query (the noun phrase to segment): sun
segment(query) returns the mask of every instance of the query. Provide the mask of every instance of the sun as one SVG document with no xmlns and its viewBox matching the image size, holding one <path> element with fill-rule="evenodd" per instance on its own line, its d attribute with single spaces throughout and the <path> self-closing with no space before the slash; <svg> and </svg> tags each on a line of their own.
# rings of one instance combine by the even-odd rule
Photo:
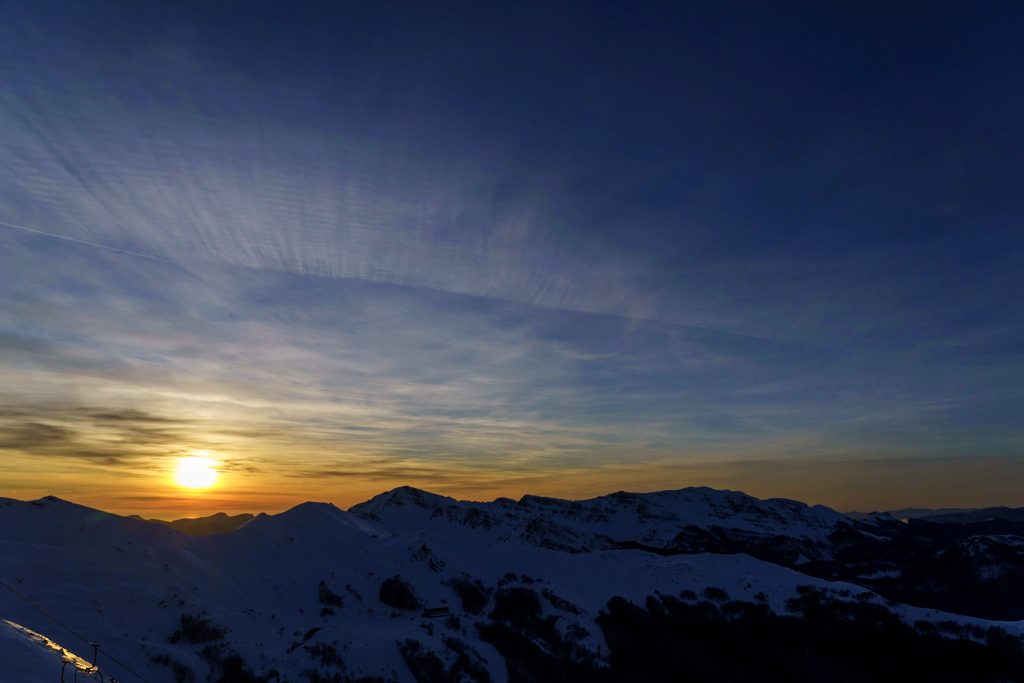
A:
<svg viewBox="0 0 1024 683">
<path fill-rule="evenodd" d="M 174 475 L 175 481 L 179 486 L 191 489 L 205 489 L 210 487 L 218 480 L 217 462 L 210 457 L 206 451 L 196 451 L 194 455 L 180 458 Z"/>
</svg>

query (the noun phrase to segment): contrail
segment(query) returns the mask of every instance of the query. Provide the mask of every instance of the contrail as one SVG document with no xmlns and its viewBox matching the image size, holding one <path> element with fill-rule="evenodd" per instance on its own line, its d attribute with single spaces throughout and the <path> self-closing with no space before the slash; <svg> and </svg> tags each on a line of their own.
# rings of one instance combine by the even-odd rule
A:
<svg viewBox="0 0 1024 683">
<path fill-rule="evenodd" d="M 99 243 L 89 241 L 15 224 L 4 221 L 0 221 L 0 225 L 32 233 L 73 242 L 86 245 L 114 251 L 171 265 L 177 265 L 172 261 L 146 254 Z"/>
</svg>

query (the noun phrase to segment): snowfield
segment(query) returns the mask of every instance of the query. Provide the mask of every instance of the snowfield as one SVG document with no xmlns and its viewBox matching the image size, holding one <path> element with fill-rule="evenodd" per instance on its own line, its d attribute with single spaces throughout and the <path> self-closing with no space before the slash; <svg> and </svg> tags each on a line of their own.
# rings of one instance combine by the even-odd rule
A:
<svg viewBox="0 0 1024 683">
<path fill-rule="evenodd" d="M 254 671 L 284 681 L 312 680 L 310 670 L 404 682 L 415 681 L 397 645 L 412 638 L 447 661 L 446 639 L 456 638 L 494 681 L 508 680 L 504 659 L 492 645 L 481 640 L 474 625 L 485 617 L 468 609 L 454 584 L 528 588 L 543 597 L 544 616 L 557 616 L 557 628 L 599 661 L 608 650 L 594 619 L 614 595 L 642 604 L 646 596 L 721 589 L 733 599 L 764 603 L 781 613 L 800 586 L 814 586 L 853 599 L 882 600 L 854 584 L 829 582 L 743 554 L 663 554 L 621 547 L 623 541 L 660 548 L 669 544 L 685 526 L 731 528 L 749 534 L 820 541 L 849 519 L 834 511 L 785 500 L 759 500 L 739 493 L 701 488 L 643 494 L 620 493 L 584 501 L 565 501 L 528 496 L 519 501 L 464 502 L 405 487 L 380 495 L 345 512 L 327 503 L 305 503 L 278 515 L 261 514 L 230 533 L 191 537 L 165 525 L 113 515 L 50 497 L 34 501 L 0 499 L 0 578 L 32 605 L 0 586 L 0 617 L 38 632 L 84 657 L 92 648 L 39 610 L 45 611 L 100 646 L 99 666 L 123 683 L 144 679 L 156 683 L 204 679 L 212 658 L 236 654 Z M 10 628 L 0 628 L 0 680 L 4 683 L 52 683 L 59 678 L 60 660 Z M 908 621 L 953 621 L 985 627 L 996 623 L 1015 635 L 1024 632 L 1024 622 L 994 622 L 895 604 L 890 608 Z M 419 606 L 408 610 L 381 602 L 382 583 L 397 576 L 412 590 Z M 421 607 L 448 607 L 451 617 L 424 618 Z"/>
</svg>

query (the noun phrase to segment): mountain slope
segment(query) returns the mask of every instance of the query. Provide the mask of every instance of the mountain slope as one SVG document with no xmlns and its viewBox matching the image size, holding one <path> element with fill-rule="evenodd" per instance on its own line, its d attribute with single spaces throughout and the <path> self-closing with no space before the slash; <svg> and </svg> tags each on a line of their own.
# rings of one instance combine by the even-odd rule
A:
<svg viewBox="0 0 1024 683">
<path fill-rule="evenodd" d="M 685 528 L 767 540 L 786 538 L 825 548 L 837 529 L 861 536 L 837 513 L 788 501 L 760 501 L 737 493 L 698 489 L 641 494 L 614 494 L 581 502 L 527 496 L 519 501 L 464 502 L 402 487 L 344 511 L 326 503 L 306 503 L 278 515 L 259 515 L 230 533 L 193 537 L 166 526 L 108 514 L 51 498 L 31 502 L 0 500 L 0 576 L 34 604 L 0 590 L 0 615 L 53 638 L 61 628 L 36 609 L 42 609 L 101 646 L 99 665 L 123 682 L 134 678 L 109 655 L 154 681 L 225 681 L 420 680 L 520 681 L 522 675 L 579 680 L 614 679 L 624 644 L 614 619 L 657 618 L 658 614 L 721 616 L 723 625 L 745 612 L 775 615 L 803 614 L 809 597 L 893 615 L 899 624 L 948 624 L 983 636 L 993 625 L 1019 635 L 1024 624 L 990 621 L 901 605 L 886 606 L 885 601 L 855 584 L 829 581 L 743 554 L 669 553 L 622 547 L 624 543 L 672 544 Z M 0 663 L 24 654 L 0 640 Z M 652 601 L 672 601 L 652 612 L 622 612 L 621 604 L 654 610 Z M 424 618 L 424 606 L 448 612 L 439 619 Z"/>
</svg>

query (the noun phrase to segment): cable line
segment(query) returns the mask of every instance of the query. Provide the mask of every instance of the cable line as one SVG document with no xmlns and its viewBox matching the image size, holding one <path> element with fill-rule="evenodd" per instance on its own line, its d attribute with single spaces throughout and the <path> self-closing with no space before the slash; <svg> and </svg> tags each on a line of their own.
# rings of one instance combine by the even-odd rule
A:
<svg viewBox="0 0 1024 683">
<path fill-rule="evenodd" d="M 31 607 L 51 620 L 93 648 L 94 655 L 93 664 L 97 664 L 98 653 L 100 649 L 100 646 L 66 624 L 51 613 L 36 604 L 11 586 L 2 579 L 0 579 L 0 586 L 4 587 Z M 126 664 L 115 657 L 109 651 L 103 650 L 105 657 L 145 683 L 150 683 L 149 680 Z"/>
</svg>

